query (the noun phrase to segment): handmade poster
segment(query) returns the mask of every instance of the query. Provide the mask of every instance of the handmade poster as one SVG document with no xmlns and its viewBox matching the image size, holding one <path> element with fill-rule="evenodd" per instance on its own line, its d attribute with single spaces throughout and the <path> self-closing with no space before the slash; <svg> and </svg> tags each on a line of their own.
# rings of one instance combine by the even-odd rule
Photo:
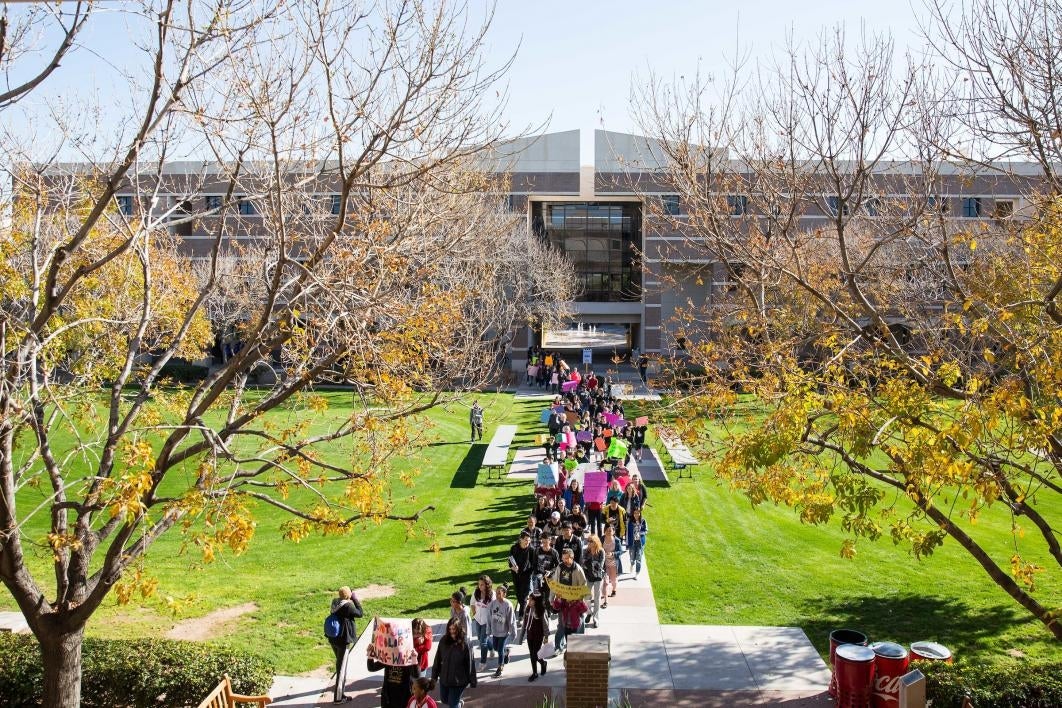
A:
<svg viewBox="0 0 1062 708">
<path fill-rule="evenodd" d="M 540 445 L 545 445 L 549 440 L 549 436 L 546 434 L 540 434 L 536 436 L 537 444 Z"/>
<path fill-rule="evenodd" d="M 373 639 L 367 648 L 367 654 L 381 664 L 392 666 L 407 666 L 417 664 L 418 658 L 413 642 L 412 619 L 393 619 L 376 617 L 374 621 Z"/>
<path fill-rule="evenodd" d="M 566 458 L 563 462 L 564 469 L 570 472 L 577 468 L 579 463 L 576 459 L 572 458 Z"/>
<path fill-rule="evenodd" d="M 603 430 L 603 436 L 606 440 L 607 439 L 611 438 L 613 436 L 613 432 L 611 429 L 607 428 Z"/>
<path fill-rule="evenodd" d="M 533 365 L 528 367 L 527 372 L 527 376 L 531 378 L 537 377 L 539 369 L 538 365 Z"/>
<path fill-rule="evenodd" d="M 608 481 L 606 472 L 598 470 L 594 470 L 585 472 L 583 483 L 583 496 L 586 503 L 596 502 L 597 503 L 604 503 L 606 497 Z"/>
<path fill-rule="evenodd" d="M 563 405 L 556 405 L 552 407 L 552 411 L 563 415 L 565 413 L 565 409 Z"/>
<path fill-rule="evenodd" d="M 550 409 L 546 409 L 541 413 L 540 418 L 540 422 L 544 423 L 548 423 L 553 411 Z"/>
<path fill-rule="evenodd" d="M 580 443 L 589 442 L 593 441 L 593 436 L 591 432 L 586 430 L 576 432 L 576 441 Z"/>
<path fill-rule="evenodd" d="M 617 437 L 613 437 L 606 453 L 606 457 L 620 459 L 625 457 L 627 453 L 627 445 L 624 441 Z"/>
<path fill-rule="evenodd" d="M 536 485 L 541 486 L 554 486 L 558 483 L 559 475 L 558 470 L 552 465 L 543 463 L 539 465 L 537 470 Z"/>
<path fill-rule="evenodd" d="M 566 438 L 564 433 L 557 433 L 555 436 L 555 442 L 560 443 L 566 443 Z"/>
<path fill-rule="evenodd" d="M 559 451 L 565 451 L 565 453 L 568 449 L 568 445 L 566 441 L 564 442 L 559 443 L 558 448 Z"/>
<path fill-rule="evenodd" d="M 599 437 L 595 441 L 595 445 L 596 449 L 600 452 L 604 452 L 607 447 L 606 443 L 604 439 Z"/>
<path fill-rule="evenodd" d="M 613 426 L 615 429 L 620 430 L 625 427 L 628 423 L 624 418 L 620 417 L 614 421 Z"/>
<path fill-rule="evenodd" d="M 567 585 L 559 583 L 551 578 L 547 578 L 547 583 L 553 596 L 564 600 L 575 601 L 590 596 L 590 588 L 586 585 Z"/>
<path fill-rule="evenodd" d="M 579 381 L 572 380 L 564 382 L 561 386 L 562 392 L 566 393 L 574 391 L 579 387 Z"/>
<path fill-rule="evenodd" d="M 569 448 L 574 449 L 577 445 L 577 440 L 576 436 L 574 432 L 568 431 L 566 434 L 566 441 Z"/>
<path fill-rule="evenodd" d="M 635 419 L 635 426 L 639 427 L 643 427 L 648 425 L 649 421 L 647 416 L 641 416 Z"/>
<path fill-rule="evenodd" d="M 623 418 L 619 414 L 609 413 L 604 413 L 603 416 L 610 426 L 614 428 L 617 427 L 617 422 Z"/>
<path fill-rule="evenodd" d="M 572 424 L 579 422 L 579 414 L 573 411 L 567 411 L 565 415 L 567 423 Z"/>
</svg>

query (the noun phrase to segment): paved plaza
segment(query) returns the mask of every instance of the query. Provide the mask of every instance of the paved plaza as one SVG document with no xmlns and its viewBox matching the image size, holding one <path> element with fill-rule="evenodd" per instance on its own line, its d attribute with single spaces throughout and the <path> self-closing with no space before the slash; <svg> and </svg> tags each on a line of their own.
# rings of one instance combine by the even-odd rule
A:
<svg viewBox="0 0 1062 708">
<path fill-rule="evenodd" d="M 610 695 L 617 704 L 625 698 L 633 706 L 746 706 L 779 705 L 806 708 L 832 706 L 825 693 L 830 672 L 800 628 L 659 624 L 647 562 L 638 579 L 629 573 L 621 577 L 619 592 L 602 611 L 600 627 L 587 633 L 609 635 L 611 644 Z M 465 705 L 471 708 L 494 706 L 520 708 L 541 705 L 546 696 L 563 705 L 565 678 L 563 659 L 549 660 L 548 674 L 529 684 L 530 664 L 526 645 L 515 645 L 503 678 L 491 678 L 495 664 L 491 660 L 488 672 L 480 674 L 478 687 L 465 692 Z M 330 680 L 318 678 L 278 677 L 270 693 L 276 706 L 323 706 L 331 704 Z M 355 698 L 351 706 L 378 706 L 382 674 L 366 672 L 365 651 L 372 633 L 364 631 L 350 658 L 347 694 Z M 444 636 L 445 620 L 430 620 L 435 638 Z"/>
</svg>

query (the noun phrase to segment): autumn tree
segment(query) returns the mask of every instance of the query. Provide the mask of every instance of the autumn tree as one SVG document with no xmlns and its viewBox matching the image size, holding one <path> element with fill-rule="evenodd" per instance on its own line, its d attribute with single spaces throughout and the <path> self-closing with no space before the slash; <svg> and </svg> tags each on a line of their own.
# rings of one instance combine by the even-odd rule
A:
<svg viewBox="0 0 1062 708">
<path fill-rule="evenodd" d="M 85 626 L 112 590 L 121 599 L 153 589 L 140 564 L 156 538 L 179 528 L 207 559 L 223 551 L 241 552 L 253 537 L 255 504 L 270 504 L 290 512 L 287 537 L 346 532 L 369 520 L 415 524 L 425 509 L 396 509 L 389 493 L 394 459 L 410 456 L 418 442 L 412 415 L 493 380 L 511 327 L 552 312 L 546 301 L 567 299 L 564 259 L 540 245 L 502 204 L 504 164 L 494 161 L 503 129 L 497 84 L 507 66 L 488 67 L 481 56 L 490 17 L 480 25 L 446 2 L 297 3 L 209 0 L 122 6 L 118 11 L 140 58 L 112 64 L 124 94 L 93 106 L 89 95 L 72 102 L 31 59 L 106 55 L 108 47 L 66 47 L 86 21 L 83 5 L 50 6 L 65 28 L 61 34 L 28 31 L 47 11 L 34 6 L 4 5 L 0 65 L 5 80 L 0 163 L 8 168 L 0 253 L 0 579 L 20 607 L 43 650 L 45 706 L 79 706 L 81 646 Z M 220 334 L 240 341 L 192 387 L 171 387 L 168 364 L 203 359 Z M 355 412 L 329 415 L 327 399 L 313 392 L 322 380 L 350 385 Z M 316 426 L 271 424 L 268 413 L 281 405 L 314 415 Z M 351 452 L 341 463 L 327 453 L 339 440 Z M 45 573 L 32 559 L 42 548 L 48 554 Z"/>
<path fill-rule="evenodd" d="M 656 221 L 686 237 L 664 260 L 710 262 L 701 277 L 725 283 L 705 302 L 686 302 L 670 325 L 689 349 L 679 371 L 703 366 L 690 394 L 671 403 L 686 436 L 713 454 L 717 474 L 754 501 L 788 504 L 809 524 L 837 520 L 848 536 L 841 551 L 852 557 L 861 538 L 889 537 L 921 558 L 949 540 L 964 548 L 997 586 L 1062 639 L 1059 608 L 1051 606 L 1062 570 L 1056 511 L 1062 489 L 1062 323 L 1056 306 L 1061 282 L 1062 209 L 1050 142 L 1058 116 L 1044 87 L 1030 88 L 1057 68 L 1058 8 L 1031 2 L 992 6 L 990 27 L 968 15 L 957 34 L 937 29 L 934 38 L 951 47 L 950 64 L 899 61 L 889 38 L 829 33 L 809 49 L 793 48 L 746 84 L 650 82 L 638 95 L 640 127 L 651 138 L 652 176 L 660 189 L 679 193 L 684 213 L 674 217 L 657 208 Z M 1004 556 L 989 551 L 991 535 L 976 524 L 984 514 L 1006 514 L 1012 522 L 1013 552 Z M 959 219 L 960 195 L 992 193 L 996 184 L 1018 185 L 1023 199 L 995 207 L 987 197 L 963 205 L 976 212 Z M 977 87 L 953 89 L 955 67 L 976 74 Z M 1022 32 L 1021 57 L 1013 56 L 1005 32 Z M 1034 168 L 1019 172 L 997 158 L 1023 159 Z M 1020 94 L 1031 102 L 1016 110 L 1010 99 Z"/>
</svg>

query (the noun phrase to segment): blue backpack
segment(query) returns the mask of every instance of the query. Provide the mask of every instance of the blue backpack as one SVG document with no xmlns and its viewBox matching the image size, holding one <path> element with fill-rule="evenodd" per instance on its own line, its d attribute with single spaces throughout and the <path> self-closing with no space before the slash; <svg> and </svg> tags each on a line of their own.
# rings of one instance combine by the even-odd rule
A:
<svg viewBox="0 0 1062 708">
<path fill-rule="evenodd" d="M 334 612 L 328 615 L 324 621 L 324 634 L 327 639 L 337 639 L 341 637 L 343 633 L 343 620 Z"/>
</svg>

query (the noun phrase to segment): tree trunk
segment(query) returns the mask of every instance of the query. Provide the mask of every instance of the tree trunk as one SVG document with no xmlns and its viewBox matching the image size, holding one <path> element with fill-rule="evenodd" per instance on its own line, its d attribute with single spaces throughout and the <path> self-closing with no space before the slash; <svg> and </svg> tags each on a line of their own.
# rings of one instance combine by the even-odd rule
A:
<svg viewBox="0 0 1062 708">
<path fill-rule="evenodd" d="M 66 633 L 45 629 L 38 638 L 42 649 L 44 672 L 43 705 L 52 708 L 78 708 L 80 704 L 83 626 L 72 632 Z"/>
</svg>

